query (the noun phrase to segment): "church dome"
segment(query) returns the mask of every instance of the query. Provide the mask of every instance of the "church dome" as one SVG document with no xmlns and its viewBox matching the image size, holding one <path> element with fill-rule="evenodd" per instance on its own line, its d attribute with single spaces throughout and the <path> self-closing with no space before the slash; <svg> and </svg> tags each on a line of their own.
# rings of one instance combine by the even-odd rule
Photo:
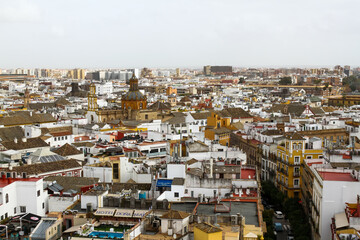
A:
<svg viewBox="0 0 360 240">
<path fill-rule="evenodd" d="M 127 92 L 124 96 L 123 94 L 122 100 L 132 101 L 141 100 L 146 100 L 146 97 L 139 91 L 131 91 Z"/>
</svg>

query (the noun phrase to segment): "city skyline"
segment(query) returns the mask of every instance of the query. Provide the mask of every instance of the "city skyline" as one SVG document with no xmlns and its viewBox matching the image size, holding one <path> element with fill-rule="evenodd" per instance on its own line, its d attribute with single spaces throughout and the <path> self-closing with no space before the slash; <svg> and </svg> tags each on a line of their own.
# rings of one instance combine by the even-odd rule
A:
<svg viewBox="0 0 360 240">
<path fill-rule="evenodd" d="M 360 39 L 360 35 L 354 30 L 360 21 L 353 17 L 360 3 L 354 0 L 344 1 L 302 1 L 300 5 L 295 2 L 283 1 L 198 1 L 194 3 L 190 1 L 175 2 L 165 1 L 136 1 L 131 3 L 123 1 L 107 1 L 103 3 L 94 1 L 58 1 L 40 1 L 13 0 L 0 2 L 0 24 L 7 37 L 1 40 L 3 48 L 0 68 L 125 68 L 135 67 L 182 68 L 200 68 L 204 65 L 224 65 L 258 67 L 321 67 L 341 65 L 359 66 L 360 51 L 357 46 Z"/>
</svg>

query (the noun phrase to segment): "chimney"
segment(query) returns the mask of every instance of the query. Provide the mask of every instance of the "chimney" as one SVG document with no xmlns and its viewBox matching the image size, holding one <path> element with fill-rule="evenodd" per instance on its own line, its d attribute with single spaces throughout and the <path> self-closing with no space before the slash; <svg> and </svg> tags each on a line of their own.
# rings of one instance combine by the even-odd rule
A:
<svg viewBox="0 0 360 240">
<path fill-rule="evenodd" d="M 27 138 L 25 136 L 23 139 L 22 137 L 22 142 L 27 142 Z"/>
<path fill-rule="evenodd" d="M 17 138 L 14 138 L 14 143 L 18 143 L 18 142 Z"/>
<path fill-rule="evenodd" d="M 32 112 L 31 111 L 29 112 L 31 117 L 32 117 Z"/>
</svg>

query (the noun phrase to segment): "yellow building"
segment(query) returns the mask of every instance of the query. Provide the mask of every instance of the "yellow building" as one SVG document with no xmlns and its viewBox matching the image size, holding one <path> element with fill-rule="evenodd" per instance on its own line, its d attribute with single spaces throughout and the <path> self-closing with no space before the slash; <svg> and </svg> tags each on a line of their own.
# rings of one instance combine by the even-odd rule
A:
<svg viewBox="0 0 360 240">
<path fill-rule="evenodd" d="M 74 70 L 69 70 L 67 74 L 67 78 L 76 79 L 85 79 L 85 70 L 83 69 L 72 69 Z"/>
<path fill-rule="evenodd" d="M 298 133 L 295 132 L 285 136 L 285 142 L 283 142 L 277 146 L 277 168 L 276 185 L 283 193 L 289 197 L 294 197 L 301 198 L 301 179 L 302 165 L 305 159 L 317 159 L 323 155 L 323 151 L 321 147 L 321 142 L 319 143 L 320 147 L 313 146 L 313 143 L 306 143 L 306 139 Z"/>
<path fill-rule="evenodd" d="M 231 118 L 232 117 L 221 114 L 221 112 L 212 112 L 210 116 L 207 119 L 207 125 L 205 131 L 205 137 L 210 140 L 215 140 L 219 142 L 220 144 L 224 145 L 228 145 L 230 140 L 230 133 L 232 132 L 231 127 Z"/>
<path fill-rule="evenodd" d="M 169 87 L 167 87 L 166 91 L 166 95 L 169 95 L 167 96 L 172 95 L 177 95 L 177 89 L 176 88 L 172 88 L 170 85 Z"/>
<path fill-rule="evenodd" d="M 207 223 L 203 222 L 205 223 L 200 223 L 195 225 L 194 228 L 194 240 L 222 240 L 222 229 L 214 226 L 208 223 Z"/>
</svg>

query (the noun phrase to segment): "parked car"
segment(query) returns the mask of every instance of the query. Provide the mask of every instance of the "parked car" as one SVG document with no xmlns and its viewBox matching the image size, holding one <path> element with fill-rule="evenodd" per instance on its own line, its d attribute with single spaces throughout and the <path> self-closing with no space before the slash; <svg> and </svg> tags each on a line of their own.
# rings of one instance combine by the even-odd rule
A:
<svg viewBox="0 0 360 240">
<path fill-rule="evenodd" d="M 283 228 L 281 223 L 274 223 L 274 228 L 276 232 L 280 232 L 283 231 Z"/>
<path fill-rule="evenodd" d="M 275 211 L 275 213 L 274 213 L 276 218 L 279 219 L 283 219 L 284 217 L 283 213 L 280 211 Z"/>
</svg>

